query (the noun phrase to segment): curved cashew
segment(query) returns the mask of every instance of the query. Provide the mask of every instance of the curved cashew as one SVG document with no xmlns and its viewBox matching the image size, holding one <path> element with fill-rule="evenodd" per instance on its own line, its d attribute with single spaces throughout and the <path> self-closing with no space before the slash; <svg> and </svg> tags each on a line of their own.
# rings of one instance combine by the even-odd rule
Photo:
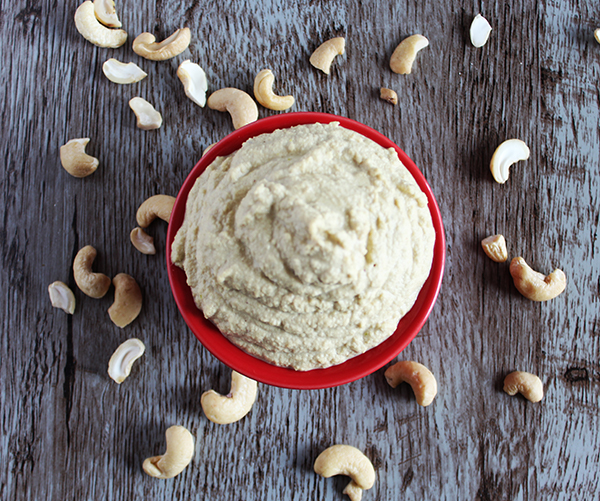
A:
<svg viewBox="0 0 600 501">
<path fill-rule="evenodd" d="M 135 53 L 147 59 L 157 61 L 167 60 L 176 56 L 183 52 L 189 46 L 191 39 L 191 34 L 190 29 L 186 27 L 176 31 L 170 36 L 158 44 L 154 35 L 146 32 L 139 35 L 133 42 L 133 49 Z"/>
<path fill-rule="evenodd" d="M 399 384 L 406 381 L 412 388 L 418 404 L 425 407 L 431 404 L 437 393 L 437 383 L 435 377 L 428 368 L 421 364 L 413 361 L 400 361 L 387 368 L 384 374 L 389 385 L 394 388 Z"/>
<path fill-rule="evenodd" d="M 112 282 L 115 288 L 115 295 L 114 302 L 108 310 L 109 315 L 114 324 L 122 328 L 132 322 L 140 313 L 142 306 L 142 296 L 140 288 L 134 278 L 124 273 L 119 273 L 114 277 Z"/>
<path fill-rule="evenodd" d="M 429 45 L 428 39 L 420 34 L 416 34 L 408 37 L 401 42 L 396 48 L 393 53 L 390 60 L 390 67 L 393 72 L 400 74 L 410 74 L 412 70 L 412 66 L 418 52 Z"/>
<path fill-rule="evenodd" d="M 235 88 L 223 88 L 212 93 L 207 100 L 208 107 L 222 112 L 226 111 L 230 113 L 233 123 L 234 128 L 237 129 L 258 119 L 258 108 L 255 102 L 250 95 L 243 91 Z"/>
<path fill-rule="evenodd" d="M 113 354 L 110 359 L 108 365 L 108 374 L 116 383 L 121 384 L 129 375 L 134 362 L 144 354 L 145 350 L 145 346 L 143 342 L 136 338 L 131 338 L 120 345 Z"/>
<path fill-rule="evenodd" d="M 206 103 L 206 94 L 208 87 L 206 75 L 204 71 L 199 65 L 188 60 L 184 60 L 179 66 L 176 73 L 183 85 L 186 96 L 195 103 L 201 107 L 204 107 Z"/>
<path fill-rule="evenodd" d="M 74 278 L 77 285 L 83 293 L 93 298 L 100 298 L 104 296 L 108 290 L 111 284 L 111 279 L 105 274 L 91 272 L 92 264 L 97 254 L 96 250 L 92 245 L 88 245 L 79 250 L 74 260 L 73 267 Z"/>
<path fill-rule="evenodd" d="M 526 399 L 532 402 L 538 402 L 542 400 L 543 396 L 543 384 L 539 377 L 531 373 L 519 371 L 515 371 L 506 376 L 503 389 L 507 394 L 513 396 L 520 392 Z"/>
<path fill-rule="evenodd" d="M 470 29 L 470 39 L 473 46 L 477 48 L 484 46 L 487 42 L 489 38 L 492 28 L 488 21 L 481 14 L 477 14 L 473 20 Z"/>
<path fill-rule="evenodd" d="M 96 18 L 104 25 L 108 27 L 116 28 L 120 28 L 122 25 L 117 15 L 115 8 L 115 4 L 114 0 L 93 0 L 94 6 L 94 10 Z"/>
<path fill-rule="evenodd" d="M 136 249 L 142 253 L 148 255 L 152 255 L 156 254 L 156 249 L 154 245 L 154 241 L 153 237 L 149 235 L 140 227 L 137 227 L 132 230 L 130 234 L 130 238 L 131 242 Z"/>
<path fill-rule="evenodd" d="M 101 24 L 96 17 L 94 9 L 94 5 L 91 0 L 86 0 L 77 9 L 74 17 L 77 30 L 85 39 L 98 46 L 109 48 L 117 48 L 123 45 L 127 39 L 127 32 L 121 29 L 110 29 Z"/>
<path fill-rule="evenodd" d="M 142 228 L 146 228 L 158 217 L 168 223 L 173 207 L 175 201 L 175 197 L 161 194 L 150 197 L 141 204 L 138 209 L 136 215 L 137 224 Z"/>
<path fill-rule="evenodd" d="M 201 398 L 201 405 L 205 414 L 210 421 L 219 424 L 229 424 L 240 420 L 250 411 L 256 399 L 257 393 L 257 382 L 238 373 L 233 370 L 230 393 L 225 396 L 219 394 L 212 389 L 204 393 Z"/>
<path fill-rule="evenodd" d="M 177 425 L 169 427 L 166 431 L 166 451 L 164 455 L 147 458 L 142 465 L 145 472 L 152 477 L 164 479 L 174 477 L 183 471 L 192 460 L 194 453 L 194 438 L 190 432 L 182 426 Z"/>
<path fill-rule="evenodd" d="M 310 57 L 310 62 L 315 68 L 319 69 L 328 75 L 330 71 L 330 67 L 335 57 L 344 53 L 345 49 L 345 37 L 336 37 L 323 43 L 314 51 Z"/>
<path fill-rule="evenodd" d="M 363 490 L 369 489 L 374 485 L 375 479 L 375 470 L 370 460 L 359 450 L 353 446 L 345 445 L 334 445 L 322 452 L 315 461 L 314 466 L 314 471 L 325 478 L 328 478 L 335 475 L 344 475 L 349 476 L 353 479 L 346 487 L 343 492 L 349 496 L 352 501 L 358 501 L 361 499 Z"/>
<path fill-rule="evenodd" d="M 130 107 L 136 115 L 137 123 L 137 127 L 143 130 L 152 130 L 160 128 L 162 124 L 162 115 L 147 101 L 140 97 L 134 97 L 129 102 Z"/>
<path fill-rule="evenodd" d="M 490 162 L 490 169 L 494 178 L 498 183 L 503 184 L 508 180 L 509 174 L 509 169 L 511 165 L 519 161 L 528 159 L 530 155 L 530 151 L 526 144 L 521 140 L 517 139 L 509 139 L 500 144 L 495 151 Z"/>
<path fill-rule="evenodd" d="M 530 268 L 522 257 L 516 257 L 511 262 L 509 270 L 513 278 L 515 286 L 522 295 L 531 300 L 536 301 L 546 301 L 554 298 L 563 292 L 566 287 L 566 276 L 562 270 L 556 269 L 547 276 Z"/>
<path fill-rule="evenodd" d="M 499 263 L 504 262 L 508 259 L 508 253 L 504 236 L 500 234 L 486 237 L 481 242 L 482 247 L 485 253 L 488 257 L 494 261 Z"/>
<path fill-rule="evenodd" d="M 381 89 L 380 87 L 380 98 L 394 105 L 398 104 L 398 98 L 397 94 L 394 90 L 387 88 L 382 87 Z"/>
<path fill-rule="evenodd" d="M 113 58 L 110 58 L 103 64 L 102 69 L 106 77 L 112 82 L 120 84 L 128 84 L 137 82 L 145 78 L 148 74 L 133 62 L 123 63 Z"/>
<path fill-rule="evenodd" d="M 294 97 L 290 95 L 286 96 L 277 96 L 273 91 L 274 75 L 270 69 L 264 69 L 257 74 L 254 81 L 254 94 L 257 101 L 263 106 L 269 109 L 280 111 L 288 109 L 293 105 L 295 101 Z"/>
<path fill-rule="evenodd" d="M 64 311 L 69 314 L 73 314 L 75 310 L 76 304 L 75 296 L 70 288 L 66 284 L 61 281 L 56 281 L 51 284 L 48 287 L 49 296 L 53 307 L 62 309 Z"/>
<path fill-rule="evenodd" d="M 75 177 L 82 178 L 94 173 L 99 164 L 98 159 L 85 153 L 85 148 L 91 139 L 87 138 L 78 138 L 69 140 L 66 144 L 60 147 L 60 158 L 63 168 L 71 175 Z"/>
</svg>

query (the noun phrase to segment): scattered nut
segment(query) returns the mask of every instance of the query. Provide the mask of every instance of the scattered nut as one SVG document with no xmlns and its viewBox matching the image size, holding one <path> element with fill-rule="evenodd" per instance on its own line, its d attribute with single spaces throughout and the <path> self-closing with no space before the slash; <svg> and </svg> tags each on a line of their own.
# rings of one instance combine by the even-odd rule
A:
<svg viewBox="0 0 600 501">
<path fill-rule="evenodd" d="M 508 259 L 508 254 L 505 239 L 503 235 L 498 234 L 486 237 L 481 242 L 482 247 L 485 253 L 488 257 L 494 261 L 499 263 L 504 262 Z"/>
<path fill-rule="evenodd" d="M 230 113 L 233 123 L 234 128 L 238 129 L 243 126 L 255 121 L 258 119 L 258 108 L 255 102 L 250 95 L 243 91 L 235 88 L 223 88 L 212 93 L 209 97 L 207 103 L 209 108 L 224 112 L 225 111 Z"/>
<path fill-rule="evenodd" d="M 137 227 L 132 230 L 130 234 L 130 238 L 131 242 L 136 249 L 142 253 L 148 255 L 152 255 L 156 254 L 156 249 L 154 245 L 154 238 L 146 233 L 142 228 Z"/>
<path fill-rule="evenodd" d="M 150 197 L 141 204 L 138 209 L 136 215 L 137 224 L 142 228 L 146 228 L 158 217 L 168 224 L 173 207 L 176 198 L 168 195 L 160 194 Z"/>
<path fill-rule="evenodd" d="M 257 382 L 233 370 L 230 393 L 225 396 L 219 394 L 212 389 L 204 393 L 201 398 L 201 405 L 205 414 L 210 421 L 219 424 L 229 424 L 240 420 L 250 411 L 256 399 L 257 393 Z"/>
<path fill-rule="evenodd" d="M 160 128 L 162 124 L 162 115 L 147 101 L 140 97 L 134 97 L 129 102 L 130 107 L 136 115 L 137 123 L 137 127 L 143 130 L 152 130 Z"/>
<path fill-rule="evenodd" d="M 490 169 L 495 180 L 501 184 L 505 183 L 508 179 L 510 166 L 519 161 L 528 159 L 530 155 L 530 151 L 526 144 L 521 140 L 517 139 L 509 139 L 500 144 L 495 151 L 490 162 Z"/>
<path fill-rule="evenodd" d="M 393 53 L 390 60 L 390 67 L 393 72 L 400 74 L 410 74 L 412 70 L 412 66 L 418 52 L 429 45 L 428 39 L 420 34 L 416 34 L 408 37 L 401 42 L 396 48 Z"/>
<path fill-rule="evenodd" d="M 526 399 L 532 402 L 538 402 L 542 400 L 543 396 L 543 384 L 539 377 L 531 373 L 519 371 L 515 371 L 506 376 L 503 389 L 507 394 L 513 396 L 520 392 Z"/>
<path fill-rule="evenodd" d="M 421 364 L 413 361 L 400 361 L 386 369 L 384 375 L 389 385 L 394 388 L 403 382 L 407 382 L 412 388 L 418 404 L 425 407 L 431 404 L 437 393 L 437 383 L 435 377 L 428 368 Z"/>
<path fill-rule="evenodd" d="M 170 36 L 161 42 L 157 44 L 155 36 L 147 32 L 143 33 L 136 37 L 133 43 L 133 49 L 135 53 L 149 60 L 158 61 L 166 60 L 174 57 L 182 53 L 189 46 L 191 39 L 191 34 L 190 29 L 186 27 L 176 31 Z"/>
<path fill-rule="evenodd" d="M 99 164 L 98 159 L 85 153 L 85 148 L 91 139 L 88 138 L 77 138 L 69 141 L 64 145 L 60 147 L 60 157 L 63 168 L 70 174 L 75 177 L 82 178 L 87 176 L 95 172 Z"/>
<path fill-rule="evenodd" d="M 566 286 L 566 276 L 562 270 L 556 269 L 547 276 L 530 268 L 522 257 L 516 257 L 511 261 L 510 270 L 515 286 L 522 295 L 531 300 L 536 301 L 546 301 L 555 298 L 565 290 Z"/>
<path fill-rule="evenodd" d="M 112 282 L 115 288 L 115 298 L 113 303 L 108 310 L 109 315 L 114 324 L 122 328 L 132 322 L 140 313 L 142 306 L 142 296 L 140 288 L 134 278 L 124 273 L 119 273 L 114 277 Z"/>
<path fill-rule="evenodd" d="M 330 71 L 330 67 L 335 57 L 344 53 L 345 47 L 345 37 L 337 37 L 332 39 L 328 40 L 323 43 L 314 51 L 310 57 L 310 63 L 316 68 L 328 75 Z"/>
<path fill-rule="evenodd" d="M 137 82 L 145 78 L 148 74 L 133 62 L 123 63 L 113 58 L 110 58 L 103 64 L 102 69 L 106 77 L 112 82 L 120 84 L 128 84 Z"/>
<path fill-rule="evenodd" d="M 204 71 L 199 65 L 188 60 L 184 60 L 180 65 L 176 73 L 183 85 L 186 96 L 195 103 L 201 107 L 204 107 L 206 103 L 206 94 L 208 87 L 206 75 Z"/>
<path fill-rule="evenodd" d="M 121 384 L 129 375 L 134 362 L 144 354 L 145 350 L 145 346 L 143 342 L 136 338 L 131 338 L 120 345 L 113 354 L 110 359 L 108 365 L 108 374 L 116 383 Z"/>
<path fill-rule="evenodd" d="M 79 250 L 74 260 L 73 267 L 74 278 L 77 285 L 83 293 L 93 298 L 100 298 L 104 296 L 110 287 L 111 283 L 111 279 L 105 274 L 92 272 L 92 264 L 97 254 L 96 250 L 92 245 L 88 245 Z"/>
<path fill-rule="evenodd" d="M 597 42 L 600 43 L 600 28 L 599 28 L 594 31 L 594 36 Z"/>
<path fill-rule="evenodd" d="M 218 143 L 215 142 L 210 144 L 205 147 L 201 156 L 202 156 L 206 155 L 209 150 Z"/>
<path fill-rule="evenodd" d="M 85 39 L 98 46 L 108 48 L 117 48 L 123 45 L 127 39 L 127 32 L 121 29 L 110 29 L 100 23 L 96 17 L 94 9 L 94 5 L 90 0 L 86 0 L 77 9 L 74 17 L 77 30 Z"/>
<path fill-rule="evenodd" d="M 94 6 L 94 10 L 96 18 L 104 25 L 108 27 L 115 28 L 120 28 L 122 25 L 117 15 L 115 8 L 115 4 L 114 0 L 93 0 Z"/>
<path fill-rule="evenodd" d="M 70 288 L 66 284 L 61 281 L 56 281 L 48 286 L 48 290 L 52 306 L 56 308 L 59 308 L 69 314 L 73 314 L 75 310 L 76 304 L 75 296 Z"/>
<path fill-rule="evenodd" d="M 143 463 L 143 468 L 146 473 L 152 477 L 164 479 L 173 477 L 181 473 L 188 465 L 191 461 L 194 454 L 194 438 L 190 432 L 182 426 L 177 425 L 169 427 L 166 431 L 166 451 L 164 455 L 147 458 Z"/>
<path fill-rule="evenodd" d="M 380 98 L 383 100 L 395 105 L 398 103 L 398 98 L 397 94 L 394 90 L 387 88 L 382 87 L 380 90 Z"/>
<path fill-rule="evenodd" d="M 470 37 L 472 45 L 477 48 L 484 46 L 487 42 L 489 38 L 492 28 L 488 21 L 481 14 L 477 14 L 473 20 L 470 29 Z"/>
<path fill-rule="evenodd" d="M 273 91 L 274 75 L 270 69 L 264 69 L 257 74 L 254 81 L 254 94 L 257 101 L 263 106 L 269 109 L 279 111 L 288 109 L 293 105 L 295 101 L 294 97 L 290 95 L 286 96 L 277 96 Z"/>
</svg>

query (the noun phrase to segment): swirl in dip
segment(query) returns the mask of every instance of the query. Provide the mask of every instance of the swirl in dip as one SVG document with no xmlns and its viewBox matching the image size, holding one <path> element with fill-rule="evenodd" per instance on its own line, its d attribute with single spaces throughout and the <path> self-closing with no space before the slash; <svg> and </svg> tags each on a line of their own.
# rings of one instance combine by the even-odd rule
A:
<svg viewBox="0 0 600 501">
<path fill-rule="evenodd" d="M 376 346 L 393 334 L 401 317 L 409 311 L 428 276 L 432 263 L 435 234 L 426 198 L 393 149 L 385 149 L 368 138 L 334 123 L 303 125 L 253 137 L 232 155 L 217 158 L 200 176 L 188 196 L 185 219 L 172 244 L 172 262 L 184 270 L 196 304 L 230 341 L 252 355 L 279 366 L 307 370 L 339 364 Z"/>
</svg>

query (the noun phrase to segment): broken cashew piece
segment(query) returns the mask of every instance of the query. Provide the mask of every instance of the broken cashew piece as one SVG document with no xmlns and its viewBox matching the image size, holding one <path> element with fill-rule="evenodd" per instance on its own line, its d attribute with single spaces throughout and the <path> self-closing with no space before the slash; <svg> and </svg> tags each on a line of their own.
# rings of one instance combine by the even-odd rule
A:
<svg viewBox="0 0 600 501">
<path fill-rule="evenodd" d="M 231 386 L 230 393 L 225 396 L 221 395 L 213 390 L 210 390 L 204 393 L 201 398 L 201 405 L 205 414 L 210 421 L 219 424 L 229 424 L 240 420 L 250 411 L 256 399 L 257 393 L 257 382 L 233 370 L 231 378 Z"/>
<path fill-rule="evenodd" d="M 96 18 L 104 25 L 108 27 L 115 28 L 119 28 L 123 25 L 120 21 L 116 12 L 114 0 L 93 0 L 94 6 L 94 10 Z"/>
<path fill-rule="evenodd" d="M 103 72 L 110 81 L 120 84 L 131 84 L 140 81 L 146 77 L 147 73 L 142 70 L 139 66 L 132 62 L 127 63 L 123 63 L 113 58 L 111 58 L 104 62 L 102 68 Z"/>
<path fill-rule="evenodd" d="M 166 451 L 164 455 L 147 458 L 142 465 L 145 472 L 152 477 L 164 479 L 174 477 L 182 472 L 192 460 L 194 453 L 194 438 L 190 432 L 182 426 L 178 425 L 169 427 L 166 431 Z"/>
<path fill-rule="evenodd" d="M 139 207 L 136 214 L 136 218 L 138 225 L 142 228 L 147 228 L 157 217 L 168 223 L 170 218 L 173 207 L 175 201 L 175 197 L 163 194 L 159 194 L 150 197 L 143 202 Z"/>
<path fill-rule="evenodd" d="M 82 292 L 88 296 L 94 298 L 101 298 L 106 294 L 111 284 L 111 279 L 105 274 L 92 272 L 92 264 L 97 255 L 96 249 L 92 245 L 87 245 L 78 251 L 73 263 L 73 270 L 75 282 Z"/>
<path fill-rule="evenodd" d="M 408 383 L 412 388 L 418 404 L 425 407 L 431 404 L 437 393 L 437 383 L 435 377 L 428 368 L 418 362 L 410 361 L 400 361 L 386 369 L 384 375 L 389 385 L 394 388 L 403 382 Z"/>
<path fill-rule="evenodd" d="M 473 20 L 470 29 L 470 39 L 473 46 L 477 48 L 484 46 L 487 42 L 489 38 L 492 28 L 488 21 L 481 14 L 477 14 Z"/>
<path fill-rule="evenodd" d="M 108 48 L 117 48 L 123 45 L 127 39 L 127 32 L 121 29 L 114 29 L 108 28 L 99 22 L 95 13 L 94 5 L 91 0 L 86 0 L 77 9 L 74 17 L 77 30 L 85 39 L 97 46 Z"/>
<path fill-rule="evenodd" d="M 380 87 L 380 98 L 385 101 L 389 102 L 390 104 L 395 105 L 398 103 L 398 98 L 397 94 L 394 90 L 387 88 L 382 87 L 381 89 Z"/>
<path fill-rule="evenodd" d="M 141 227 L 137 227 L 132 230 L 130 234 L 130 238 L 131 242 L 136 249 L 143 254 L 150 255 L 156 254 L 156 249 L 154 245 L 154 238 L 146 233 Z"/>
<path fill-rule="evenodd" d="M 594 36 L 597 42 L 600 43 L 600 28 L 599 28 L 594 31 Z"/>
<path fill-rule="evenodd" d="M 204 107 L 206 103 L 206 94 L 208 87 L 206 75 L 203 69 L 198 64 L 193 63 L 189 60 L 184 60 L 179 66 L 176 73 L 184 87 L 184 91 L 187 97 L 200 107 Z"/>
<path fill-rule="evenodd" d="M 312 65 L 326 74 L 329 75 L 332 62 L 337 55 L 342 55 L 345 50 L 345 37 L 337 37 L 326 41 L 319 46 L 312 54 L 309 60 Z"/>
<path fill-rule="evenodd" d="M 527 160 L 530 155 L 530 151 L 528 147 L 522 140 L 516 139 L 509 139 L 500 144 L 495 151 L 490 162 L 490 169 L 494 178 L 498 183 L 503 184 L 508 180 L 509 174 L 509 168 L 515 163 L 522 160 Z"/>
<path fill-rule="evenodd" d="M 484 238 L 481 242 L 482 247 L 486 255 L 492 260 L 499 263 L 504 262 L 508 259 L 508 254 L 505 239 L 503 235 L 498 234 Z"/>
<path fill-rule="evenodd" d="M 74 294 L 70 288 L 62 281 L 56 281 L 48 286 L 48 291 L 52 306 L 56 308 L 60 308 L 68 314 L 73 314 L 76 306 L 76 302 Z"/>
<path fill-rule="evenodd" d="M 130 107 L 136 115 L 137 127 L 143 130 L 152 130 L 160 128 L 162 124 L 162 115 L 147 101 L 140 97 L 134 97 L 129 102 Z"/>
<path fill-rule="evenodd" d="M 285 96 L 281 96 L 274 94 L 273 90 L 274 76 L 270 69 L 264 69 L 257 74 L 254 81 L 254 94 L 257 101 L 266 108 L 273 110 L 280 111 L 288 109 L 294 104 L 295 100 L 293 96 L 289 95 Z"/>
<path fill-rule="evenodd" d="M 142 294 L 139 286 L 133 277 L 124 273 L 119 273 L 114 277 L 112 282 L 115 288 L 115 295 L 114 302 L 108 310 L 109 315 L 114 324 L 122 328 L 131 323 L 140 313 L 142 306 Z"/>
<path fill-rule="evenodd" d="M 207 100 L 207 104 L 209 108 L 224 112 L 227 111 L 231 116 L 234 128 L 238 129 L 258 119 L 258 108 L 255 102 L 250 95 L 243 91 L 235 88 L 222 88 L 212 93 Z"/>
<path fill-rule="evenodd" d="M 349 496 L 352 501 L 359 501 L 362 497 L 362 491 L 369 489 L 374 485 L 375 479 L 375 470 L 370 460 L 358 449 L 349 445 L 333 445 L 322 452 L 315 461 L 314 466 L 314 472 L 326 478 L 336 475 L 341 475 L 350 476 L 352 480 L 346 487 L 343 492 Z"/>
<path fill-rule="evenodd" d="M 143 342 L 136 338 L 131 338 L 120 345 L 113 354 L 110 359 L 108 365 L 108 374 L 116 383 L 121 384 L 129 375 L 134 362 L 144 354 L 145 350 L 145 346 Z"/>
<path fill-rule="evenodd" d="M 522 295 L 531 300 L 536 301 L 546 301 L 555 298 L 565 290 L 566 286 L 566 276 L 562 270 L 556 269 L 547 276 L 532 269 L 522 257 L 515 257 L 511 262 L 509 270 L 513 278 L 515 286 Z"/>
<path fill-rule="evenodd" d="M 99 164 L 98 159 L 85 153 L 85 148 L 91 139 L 87 138 L 78 138 L 69 140 L 66 144 L 60 147 L 60 158 L 63 168 L 71 175 L 78 178 L 83 178 L 95 172 Z"/>
<path fill-rule="evenodd" d="M 132 47 L 135 53 L 149 60 L 158 61 L 166 60 L 174 57 L 182 53 L 189 46 L 191 39 L 191 34 L 190 29 L 186 27 L 177 30 L 170 36 L 158 44 L 154 35 L 146 32 L 141 34 L 135 38 Z"/>
<path fill-rule="evenodd" d="M 410 74 L 412 70 L 412 66 L 414 62 L 418 52 L 429 45 L 429 42 L 427 38 L 419 34 L 415 34 L 406 38 L 397 46 L 392 55 L 390 61 L 390 67 L 392 71 L 398 74 Z"/>
<path fill-rule="evenodd" d="M 503 389 L 508 395 L 513 396 L 520 392 L 527 400 L 533 402 L 538 402 L 542 400 L 544 392 L 543 391 L 543 384 L 539 377 L 531 373 L 519 371 L 514 371 L 505 377 Z"/>
</svg>

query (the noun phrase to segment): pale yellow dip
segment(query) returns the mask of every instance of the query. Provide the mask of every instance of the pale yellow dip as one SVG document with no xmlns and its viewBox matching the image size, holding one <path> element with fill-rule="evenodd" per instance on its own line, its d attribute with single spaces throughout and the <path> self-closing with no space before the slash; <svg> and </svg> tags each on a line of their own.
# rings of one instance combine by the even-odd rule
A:
<svg viewBox="0 0 600 501">
<path fill-rule="evenodd" d="M 314 124 L 279 130 L 250 139 L 233 155 L 217 158 L 197 180 L 188 197 L 184 222 L 172 245 L 172 262 L 185 270 L 196 304 L 230 341 L 249 353 L 277 365 L 302 370 L 336 365 L 381 343 L 393 333 L 401 317 L 410 310 L 431 268 L 435 235 L 426 197 L 392 149 L 386 149 L 361 135 L 335 124 Z"/>
</svg>

